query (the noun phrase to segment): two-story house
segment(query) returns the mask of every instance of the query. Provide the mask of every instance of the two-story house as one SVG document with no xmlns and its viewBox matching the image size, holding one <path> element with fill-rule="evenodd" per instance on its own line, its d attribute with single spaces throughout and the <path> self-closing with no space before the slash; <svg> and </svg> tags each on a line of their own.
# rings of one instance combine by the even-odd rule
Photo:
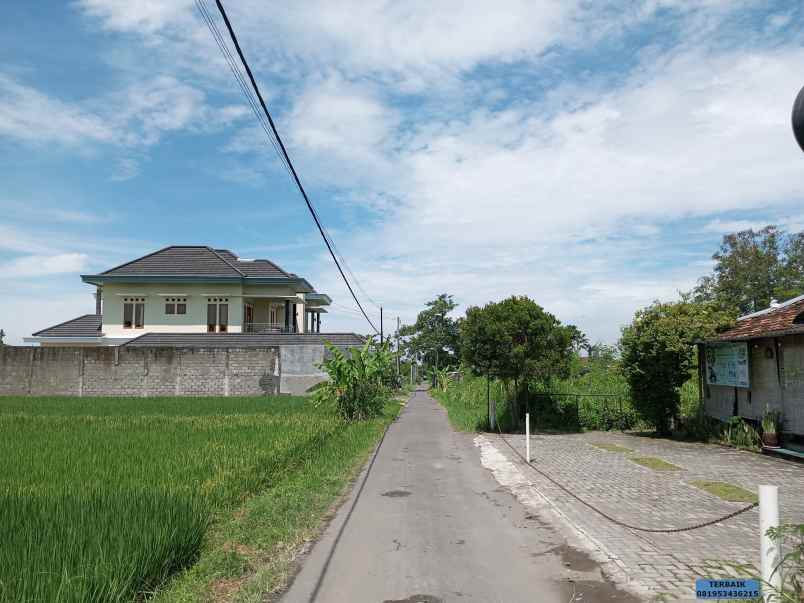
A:
<svg viewBox="0 0 804 603">
<path fill-rule="evenodd" d="M 316 292 L 306 279 L 285 271 L 269 260 L 240 258 L 230 251 L 203 246 L 170 246 L 100 273 L 81 277 L 84 282 L 96 286 L 96 312 L 36 332 L 25 340 L 45 346 L 64 345 L 120 345 L 148 333 L 181 333 L 188 334 L 217 333 L 285 334 L 290 333 L 320 333 L 322 315 L 331 301 L 328 295 Z"/>
</svg>

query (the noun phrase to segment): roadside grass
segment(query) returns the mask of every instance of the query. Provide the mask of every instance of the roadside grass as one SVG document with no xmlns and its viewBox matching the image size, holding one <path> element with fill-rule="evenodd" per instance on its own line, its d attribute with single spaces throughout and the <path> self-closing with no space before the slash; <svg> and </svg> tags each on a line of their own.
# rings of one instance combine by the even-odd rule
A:
<svg viewBox="0 0 804 603">
<path fill-rule="evenodd" d="M 679 471 L 683 470 L 682 468 L 656 457 L 628 457 L 631 461 L 656 471 Z"/>
<path fill-rule="evenodd" d="M 733 502 L 741 502 L 754 503 L 758 502 L 758 498 L 756 494 L 736 485 L 725 482 L 701 480 L 696 480 L 687 482 L 694 486 L 726 501 Z"/>
<path fill-rule="evenodd" d="M 342 489 L 350 473 L 370 449 L 399 404 L 390 407 L 383 418 L 367 423 L 345 424 L 326 408 L 315 407 L 307 399 L 284 396 L 245 398 L 0 398 L 0 535 L 0 601 L 138 601 L 158 591 L 163 600 L 182 600 L 180 585 L 192 583 L 190 575 L 201 576 L 206 587 L 219 576 L 242 576 L 254 571 L 284 544 L 290 552 Z M 170 586 L 163 588 L 171 577 L 198 562 Z M 282 576 L 281 567 L 269 582 L 278 584 Z"/>
<path fill-rule="evenodd" d="M 634 451 L 632 449 L 619 445 L 601 442 L 588 442 L 593 446 L 610 452 L 619 453 L 631 453 Z"/>
<path fill-rule="evenodd" d="M 263 492 L 251 498 L 240 508 L 218 521 L 212 528 L 198 563 L 172 581 L 153 599 L 155 603 L 187 603 L 203 600 L 227 600 L 258 603 L 265 600 L 266 595 L 275 595 L 283 589 L 293 572 L 296 555 L 304 543 L 314 540 L 333 505 L 346 491 L 349 484 L 356 476 L 385 428 L 398 414 L 400 407 L 398 401 L 386 404 L 383 416 L 375 420 L 349 424 L 297 459 L 279 479 Z"/>
<path fill-rule="evenodd" d="M 431 389 L 430 393 L 446 408 L 450 422 L 456 430 L 473 432 L 489 430 L 486 379 L 466 373 L 461 382 L 451 382 L 445 390 Z M 505 390 L 501 382 L 492 379 L 490 386 L 490 397 L 497 401 L 497 418 L 503 429 L 508 424 L 510 411 Z"/>
</svg>

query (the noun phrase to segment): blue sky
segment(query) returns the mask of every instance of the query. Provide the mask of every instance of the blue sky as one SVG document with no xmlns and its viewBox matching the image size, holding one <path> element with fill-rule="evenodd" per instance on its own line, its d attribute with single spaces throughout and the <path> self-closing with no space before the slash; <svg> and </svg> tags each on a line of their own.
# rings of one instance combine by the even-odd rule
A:
<svg viewBox="0 0 804 603">
<path fill-rule="evenodd" d="M 456 2 L 266 2 L 231 0 L 226 4 L 283 136 L 322 217 L 368 296 L 386 307 L 387 330 L 397 314 L 410 322 L 425 301 L 442 292 L 453 293 L 462 308 L 515 294 L 528 294 L 564 321 L 578 324 L 594 340 L 613 341 L 636 309 L 656 298 L 671 299 L 712 268 L 710 258 L 724 232 L 774 222 L 796 231 L 804 228 L 804 159 L 789 130 L 791 102 L 804 82 L 804 16 L 799 2 L 645 0 L 633 2 L 541 1 Z M 256 124 L 192 1 L 85 1 L 13 4 L 0 26 L 5 51 L 0 59 L 0 292 L 0 324 L 14 344 L 35 330 L 94 309 L 90 288 L 78 279 L 169 244 L 205 244 L 229 248 L 244 257 L 267 257 L 307 278 L 337 302 L 324 328 L 366 332 L 299 197 Z"/>
</svg>

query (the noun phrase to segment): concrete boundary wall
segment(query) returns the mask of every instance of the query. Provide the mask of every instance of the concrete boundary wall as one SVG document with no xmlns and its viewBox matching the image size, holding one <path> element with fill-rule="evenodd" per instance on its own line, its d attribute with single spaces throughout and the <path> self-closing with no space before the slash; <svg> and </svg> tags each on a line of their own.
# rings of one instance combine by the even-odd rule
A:
<svg viewBox="0 0 804 603">
<path fill-rule="evenodd" d="M 164 347 L 142 348 L 110 347 L 28 347 L 0 346 L 0 395 L 131 396 L 215 396 L 264 395 L 280 393 L 303 393 L 293 386 L 293 391 L 279 389 L 282 375 L 279 347 L 251 348 L 176 348 Z"/>
</svg>

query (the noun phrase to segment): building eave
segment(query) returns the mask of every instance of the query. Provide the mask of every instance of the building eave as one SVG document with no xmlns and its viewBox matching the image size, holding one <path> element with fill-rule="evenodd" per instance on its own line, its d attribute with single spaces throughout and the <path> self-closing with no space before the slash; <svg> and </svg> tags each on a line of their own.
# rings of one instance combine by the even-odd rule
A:
<svg viewBox="0 0 804 603">
<path fill-rule="evenodd" d="M 130 284 L 139 283 L 190 283 L 207 284 L 214 283 L 251 285 L 270 284 L 299 284 L 303 287 L 299 290 L 305 293 L 307 288 L 312 291 L 312 287 L 304 279 L 283 277 L 256 277 L 222 276 L 184 275 L 81 275 L 81 280 L 85 283 L 96 285 L 100 285 L 116 283 Z"/>
<path fill-rule="evenodd" d="M 116 338 L 103 336 L 97 337 L 87 337 L 67 336 L 59 337 L 37 336 L 23 337 L 23 341 L 27 343 L 39 343 L 80 344 L 94 344 L 104 346 L 116 346 L 128 342 L 131 338 Z"/>
</svg>

